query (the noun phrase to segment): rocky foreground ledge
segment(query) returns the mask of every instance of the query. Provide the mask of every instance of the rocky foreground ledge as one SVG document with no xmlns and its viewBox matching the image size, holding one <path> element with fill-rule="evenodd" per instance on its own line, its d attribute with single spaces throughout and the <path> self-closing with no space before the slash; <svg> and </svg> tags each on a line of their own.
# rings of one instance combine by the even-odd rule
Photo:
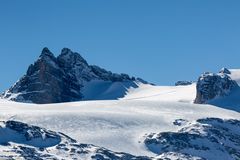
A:
<svg viewBox="0 0 240 160">
<path fill-rule="evenodd" d="M 181 128 L 176 132 L 170 132 L 152 133 L 145 136 L 144 144 L 146 145 L 149 150 L 159 155 L 156 159 L 167 160 L 173 159 L 184 160 L 240 160 L 240 120 L 225 120 L 217 118 L 207 118 L 205 119 L 200 119 L 194 122 L 189 122 L 185 120 L 177 120 L 173 123 Z"/>
<path fill-rule="evenodd" d="M 115 152 L 108 149 L 90 144 L 83 144 L 62 133 L 52 131 L 36 126 L 28 125 L 28 124 L 16 121 L 2 121 L 0 129 L 0 159 L 12 160 L 17 159 L 53 160 L 72 159 L 78 160 L 82 159 L 87 160 L 148 160 L 152 159 L 163 160 L 175 159 L 182 160 L 211 160 L 215 159 L 222 160 L 240 160 L 240 120 L 225 120 L 217 118 L 207 118 L 205 119 L 200 119 L 192 122 L 182 119 L 177 119 L 172 123 L 180 128 L 177 132 L 146 133 L 143 143 L 148 150 L 156 154 L 156 157 L 136 156 L 127 153 Z"/>
<path fill-rule="evenodd" d="M 126 153 L 115 152 L 102 147 L 95 146 L 90 144 L 84 144 L 80 143 L 75 140 L 64 134 L 59 132 L 55 132 L 36 126 L 28 125 L 28 124 L 16 121 L 5 121 L 1 123 L 0 134 L 0 159 L 13 160 L 17 159 L 38 160 L 47 160 L 45 159 L 54 160 L 63 160 L 68 159 L 83 160 L 88 160 L 92 159 L 97 160 L 148 160 L 151 158 L 140 156 L 136 156 Z"/>
</svg>

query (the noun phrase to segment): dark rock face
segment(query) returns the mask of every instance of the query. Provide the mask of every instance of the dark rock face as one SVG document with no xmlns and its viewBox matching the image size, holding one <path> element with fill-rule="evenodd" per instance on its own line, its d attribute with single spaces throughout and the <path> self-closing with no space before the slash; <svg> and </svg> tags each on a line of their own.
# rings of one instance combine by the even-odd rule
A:
<svg viewBox="0 0 240 160">
<path fill-rule="evenodd" d="M 230 78 L 227 74 L 223 73 L 215 74 L 207 72 L 200 76 L 197 82 L 197 94 L 194 102 L 199 104 L 206 103 L 206 102 L 215 98 L 220 97 L 226 96 L 234 89 L 239 87 L 237 83 Z"/>
<path fill-rule="evenodd" d="M 236 160 L 240 158 L 240 121 L 231 119 L 229 120 L 225 120 L 217 118 L 208 118 L 204 119 L 200 119 L 195 122 L 190 122 L 184 125 L 176 132 L 172 132 L 152 133 L 147 135 L 144 141 L 147 148 L 153 152 L 160 155 L 160 159 L 174 158 L 173 157 L 184 159 L 199 159 L 203 160 L 208 159 L 236 159 Z"/>
<path fill-rule="evenodd" d="M 17 94 L 18 95 L 10 100 L 23 102 L 24 101 L 36 103 L 49 103 L 66 102 L 81 99 L 81 95 L 79 91 L 81 86 L 77 84 L 76 78 L 69 75 L 60 68 L 58 60 L 54 56 L 47 48 L 44 48 L 38 60 L 34 64 L 30 65 L 27 71 L 27 74 L 20 79 L 13 87 L 11 87 L 4 97 L 7 98 L 13 94 Z"/>
<path fill-rule="evenodd" d="M 175 84 L 175 86 L 183 86 L 190 85 L 194 82 L 190 81 L 177 81 Z"/>
<path fill-rule="evenodd" d="M 135 78 L 134 77 L 130 77 L 126 74 L 119 74 L 113 73 L 109 71 L 106 71 L 106 70 L 94 65 L 90 66 L 92 71 L 97 77 L 101 77 L 102 80 L 109 81 L 114 81 L 112 82 L 121 81 L 119 82 L 127 80 L 129 81 L 130 80 L 135 80 Z"/>
<path fill-rule="evenodd" d="M 116 81 L 131 81 L 136 79 L 134 77 L 130 77 L 126 74 L 116 74 L 101 68 L 97 66 L 93 66 L 89 65 L 85 59 L 81 57 L 81 55 L 66 48 L 62 49 L 61 53 L 57 58 L 50 52 L 48 48 L 44 48 L 39 58 L 35 63 L 30 65 L 28 69 L 26 74 L 14 85 L 8 90 L 4 93 L 2 97 L 11 100 L 21 102 L 25 102 L 36 103 L 40 104 L 51 103 L 68 102 L 81 100 L 84 97 L 81 93 L 81 88 L 83 87 L 84 83 L 93 80 Z"/>
</svg>

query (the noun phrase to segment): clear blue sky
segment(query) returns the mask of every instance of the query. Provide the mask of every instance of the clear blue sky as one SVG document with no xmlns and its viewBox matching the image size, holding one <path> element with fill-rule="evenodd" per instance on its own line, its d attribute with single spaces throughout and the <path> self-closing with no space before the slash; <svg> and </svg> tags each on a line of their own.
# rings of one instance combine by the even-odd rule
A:
<svg viewBox="0 0 240 160">
<path fill-rule="evenodd" d="M 1 57 L 0 66 L 0 91 L 5 90 L 21 77 L 26 71 L 27 67 L 37 59 L 43 47 L 47 46 L 53 52 L 58 55 L 63 47 L 67 47 L 80 53 L 91 64 L 96 64 L 114 72 L 123 72 L 140 77 L 151 82 L 162 85 L 171 85 L 178 80 L 196 80 L 199 74 L 205 71 L 216 71 L 223 67 L 236 68 L 240 67 L 240 0 L 218 0 L 144 0 L 78 0 L 41 0 L 37 1 L 29 0 L 0 0 L 0 53 Z"/>
</svg>

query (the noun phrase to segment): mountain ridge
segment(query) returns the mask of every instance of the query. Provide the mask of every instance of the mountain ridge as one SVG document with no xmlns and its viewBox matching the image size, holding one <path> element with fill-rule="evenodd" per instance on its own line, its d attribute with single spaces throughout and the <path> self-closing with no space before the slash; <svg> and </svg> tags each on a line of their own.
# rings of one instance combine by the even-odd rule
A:
<svg viewBox="0 0 240 160">
<path fill-rule="evenodd" d="M 148 83 L 141 79 L 129 76 L 129 75 L 121 73 L 122 74 L 113 73 L 95 65 L 89 65 L 85 59 L 81 55 L 76 52 L 74 52 L 67 48 L 63 48 L 60 54 L 56 58 L 54 55 L 46 46 L 42 51 L 38 59 L 34 63 L 29 66 L 25 75 L 8 90 L 3 93 L 2 97 L 11 100 L 21 102 L 40 103 L 38 104 L 50 103 L 69 102 L 82 100 L 84 96 L 81 92 L 81 90 L 87 82 L 94 80 L 98 80 L 104 82 L 108 81 L 113 83 L 118 82 L 135 82 L 139 81 L 143 83 Z M 114 97 L 115 99 L 123 97 L 124 93 L 118 97 Z M 136 87 L 136 85 L 131 85 L 132 87 Z"/>
</svg>

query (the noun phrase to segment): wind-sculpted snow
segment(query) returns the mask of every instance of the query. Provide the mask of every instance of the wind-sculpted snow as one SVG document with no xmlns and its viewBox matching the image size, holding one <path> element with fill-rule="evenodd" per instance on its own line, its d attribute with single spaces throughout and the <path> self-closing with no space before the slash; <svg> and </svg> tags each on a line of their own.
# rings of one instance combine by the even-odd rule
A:
<svg viewBox="0 0 240 160">
<path fill-rule="evenodd" d="M 145 138 L 144 142 L 148 149 L 153 152 L 159 155 L 158 159 L 173 159 L 177 159 L 190 160 L 194 159 L 219 160 L 240 160 L 240 121 L 231 119 L 229 120 L 225 120 L 217 118 L 207 118 L 205 119 L 200 119 L 194 122 L 183 124 L 180 129 L 176 132 L 168 132 L 154 133 L 148 134 Z"/>
<path fill-rule="evenodd" d="M 151 159 L 147 157 L 136 156 L 126 153 L 114 152 L 105 148 L 96 146 L 89 144 L 82 144 L 62 133 L 50 131 L 36 126 L 29 125 L 25 123 L 9 120 L 11 121 L 3 121 L 1 126 L 0 133 L 0 159 L 24 159 L 33 160 L 31 159 L 39 160 L 52 159 L 50 160 L 67 159 L 74 159 L 76 160 L 81 159 L 112 160 L 129 160 L 133 159 L 145 160 Z"/>
</svg>

